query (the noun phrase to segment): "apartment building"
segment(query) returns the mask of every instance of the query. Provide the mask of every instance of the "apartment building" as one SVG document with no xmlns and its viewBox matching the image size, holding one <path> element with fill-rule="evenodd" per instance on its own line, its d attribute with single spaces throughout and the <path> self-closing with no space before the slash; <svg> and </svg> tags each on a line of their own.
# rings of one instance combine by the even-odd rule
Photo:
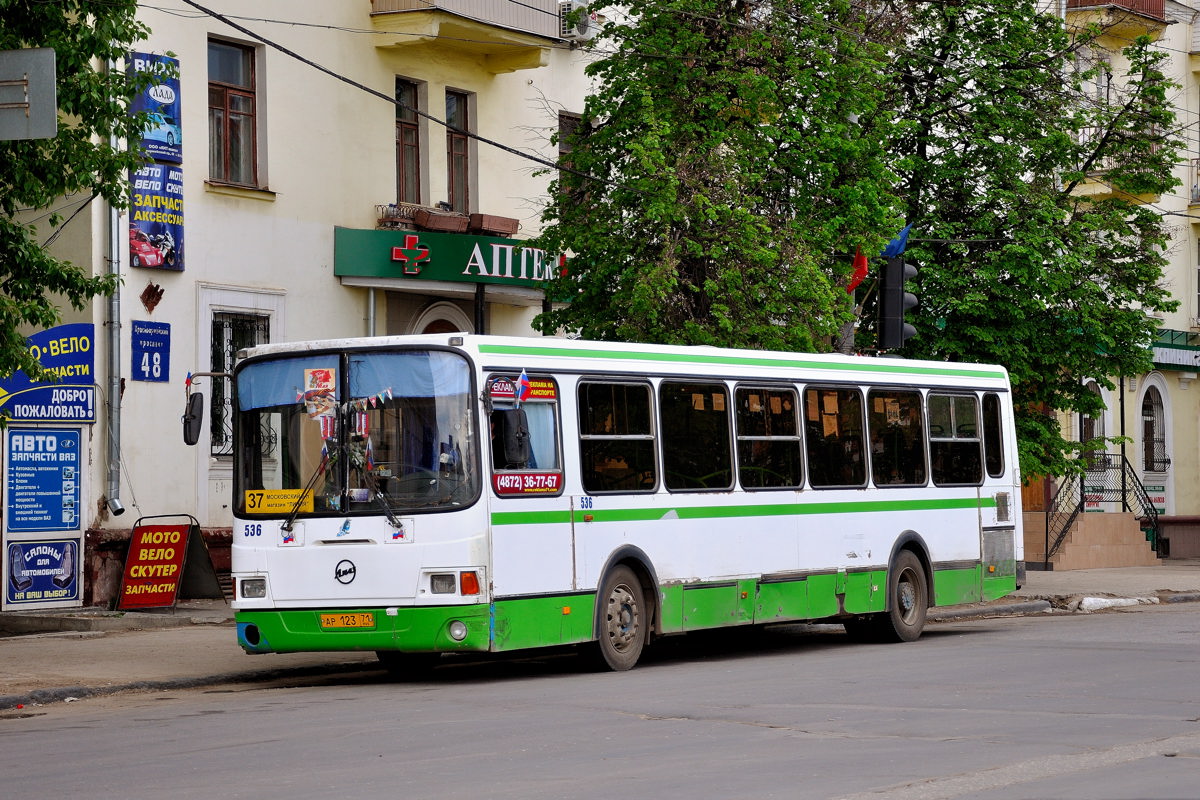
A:
<svg viewBox="0 0 1200 800">
<path fill-rule="evenodd" d="M 122 276 L 120 294 L 33 336 L 64 380 L 61 394 L 35 404 L 29 391 L 5 438 L 7 500 L 4 610 L 102 603 L 118 593 L 125 542 L 136 519 L 170 517 L 195 520 L 220 571 L 231 525 L 230 394 L 221 378 L 197 377 L 192 388 L 205 395 L 206 415 L 197 447 L 183 445 L 180 422 L 188 374 L 228 371 L 241 347 L 266 342 L 461 330 L 535 336 L 530 324 L 545 302 L 540 284 L 558 267 L 558 257 L 522 245 L 536 231 L 557 151 L 549 136 L 584 106 L 587 26 L 565 24 L 572 3 L 555 0 L 267 0 L 256 2 L 163 0 L 139 12 L 153 33 L 130 54 L 130 69 L 178 68 L 140 101 L 157 115 L 144 144 L 155 160 L 133 176 L 134 206 L 120 214 L 93 202 L 54 244 L 56 254 Z"/>
<path fill-rule="evenodd" d="M 1166 281 L 1181 307 L 1175 312 L 1161 315 L 1157 340 L 1152 343 L 1153 370 L 1139 375 L 1109 376 L 1117 387 L 1110 391 L 1089 380 L 1089 387 L 1103 398 L 1105 410 L 1102 415 L 1061 420 L 1079 442 L 1101 435 L 1122 437 L 1127 441 L 1090 456 L 1092 467 L 1082 480 L 1059 481 L 1026 494 L 1026 508 L 1048 509 L 1046 539 L 1060 568 L 1153 563 L 1146 546 L 1156 544 L 1160 556 L 1200 555 L 1200 496 L 1193 490 L 1200 468 L 1200 261 L 1200 135 L 1196 130 L 1200 112 L 1200 31 L 1195 4 L 1163 0 L 1118 0 L 1102 3 L 1091 0 L 1066 0 L 1065 11 L 1067 25 L 1079 30 L 1096 23 L 1104 32 L 1080 57 L 1103 68 L 1090 88 L 1097 102 L 1116 101 L 1115 85 L 1127 66 L 1120 51 L 1139 36 L 1149 36 L 1167 57 L 1164 73 L 1181 87 L 1175 94 L 1177 131 L 1191 156 L 1175 168 L 1181 186 L 1172 194 L 1141 198 L 1166 216 L 1172 235 Z M 1109 522 L 1087 512 L 1130 515 L 1134 520 L 1132 537 L 1113 534 Z M 1040 526 L 1027 519 L 1027 553 L 1033 563 L 1044 548 Z M 1083 187 L 1084 192 L 1099 197 L 1113 189 L 1096 179 Z M 1056 551 L 1053 541 L 1060 536 L 1065 539 Z M 1147 516 L 1157 516 L 1157 526 L 1151 526 Z"/>
</svg>

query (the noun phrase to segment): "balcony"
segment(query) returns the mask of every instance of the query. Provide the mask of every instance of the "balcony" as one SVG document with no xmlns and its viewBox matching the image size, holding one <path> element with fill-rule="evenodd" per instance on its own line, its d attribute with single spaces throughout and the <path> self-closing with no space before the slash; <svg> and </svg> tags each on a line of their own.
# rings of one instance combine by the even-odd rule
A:
<svg viewBox="0 0 1200 800">
<path fill-rule="evenodd" d="M 547 64 L 550 49 L 559 43 L 559 0 L 523 0 L 519 4 L 508 0 L 372 0 L 371 23 L 376 32 L 393 35 L 387 47 L 408 47 L 435 46 L 440 50 L 455 50 L 481 57 L 486 68 L 494 74 L 536 68 Z"/>
<path fill-rule="evenodd" d="M 1144 34 L 1156 39 L 1162 34 L 1169 23 L 1165 16 L 1165 0 L 1075 0 L 1067 0 L 1067 18 L 1070 28 L 1081 28 L 1093 24 L 1100 26 L 1105 32 L 1118 37 L 1134 37 Z"/>
<path fill-rule="evenodd" d="M 406 230 L 451 233 L 469 233 L 479 235 L 509 237 L 515 234 L 519 228 L 519 219 L 475 213 L 469 215 L 450 211 L 446 209 L 401 202 L 376 205 L 376 228 L 382 230 Z"/>
</svg>

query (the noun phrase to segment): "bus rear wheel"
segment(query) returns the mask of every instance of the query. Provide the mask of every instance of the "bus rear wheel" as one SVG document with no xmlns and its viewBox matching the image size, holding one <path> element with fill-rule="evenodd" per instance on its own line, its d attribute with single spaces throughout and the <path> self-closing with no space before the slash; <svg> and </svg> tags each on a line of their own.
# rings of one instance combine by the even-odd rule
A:
<svg viewBox="0 0 1200 800">
<path fill-rule="evenodd" d="M 919 638 L 923 630 L 928 606 L 928 587 L 924 568 L 915 554 L 907 549 L 898 554 L 894 567 L 889 574 L 889 610 L 881 619 L 880 639 L 890 642 L 911 642 Z"/>
<path fill-rule="evenodd" d="M 633 571 L 624 565 L 610 571 L 603 583 L 599 595 L 599 637 L 595 647 L 598 651 L 600 666 L 616 671 L 628 670 L 635 666 L 639 659 L 647 639 L 648 614 L 642 585 Z"/>
<path fill-rule="evenodd" d="M 888 574 L 888 611 L 879 614 L 843 620 L 843 625 L 848 635 L 857 642 L 891 643 L 916 641 L 922 633 L 928 608 L 928 586 L 925 572 L 920 561 L 915 554 L 908 550 L 901 551 Z"/>
</svg>

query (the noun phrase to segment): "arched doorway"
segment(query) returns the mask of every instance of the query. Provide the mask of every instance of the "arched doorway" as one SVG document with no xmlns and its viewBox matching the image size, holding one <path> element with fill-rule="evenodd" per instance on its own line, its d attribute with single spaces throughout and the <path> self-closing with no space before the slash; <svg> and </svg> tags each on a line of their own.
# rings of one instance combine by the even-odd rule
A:
<svg viewBox="0 0 1200 800">
<path fill-rule="evenodd" d="M 1167 472 L 1171 460 L 1167 454 L 1165 410 L 1161 394 L 1156 386 L 1148 386 L 1143 397 L 1141 410 L 1142 450 L 1143 471 L 1152 473 Z"/>
<path fill-rule="evenodd" d="M 426 308 L 415 318 L 411 329 L 411 333 L 432 334 L 441 334 L 461 332 L 473 332 L 474 328 L 472 322 L 465 312 L 455 304 L 445 301 L 437 301 Z"/>
</svg>

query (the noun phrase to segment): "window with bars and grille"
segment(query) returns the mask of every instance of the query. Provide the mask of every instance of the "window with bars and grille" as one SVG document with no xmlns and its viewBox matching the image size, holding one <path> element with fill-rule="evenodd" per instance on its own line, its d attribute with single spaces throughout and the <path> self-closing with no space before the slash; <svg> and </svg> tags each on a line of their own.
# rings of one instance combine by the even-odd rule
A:
<svg viewBox="0 0 1200 800">
<path fill-rule="evenodd" d="M 1162 399 L 1157 389 L 1152 386 L 1147 388 L 1143 400 L 1141 412 L 1142 426 L 1143 469 L 1148 472 L 1167 472 L 1171 462 L 1166 452 L 1165 414 Z"/>
<path fill-rule="evenodd" d="M 248 313 L 217 312 L 212 315 L 212 372 L 232 372 L 239 350 L 249 347 L 269 342 L 270 316 Z M 228 456 L 232 454 L 232 401 L 229 381 L 213 379 L 211 386 L 210 411 L 211 455 L 216 456 Z M 271 439 L 265 437 L 263 447 L 269 447 Z"/>
</svg>

